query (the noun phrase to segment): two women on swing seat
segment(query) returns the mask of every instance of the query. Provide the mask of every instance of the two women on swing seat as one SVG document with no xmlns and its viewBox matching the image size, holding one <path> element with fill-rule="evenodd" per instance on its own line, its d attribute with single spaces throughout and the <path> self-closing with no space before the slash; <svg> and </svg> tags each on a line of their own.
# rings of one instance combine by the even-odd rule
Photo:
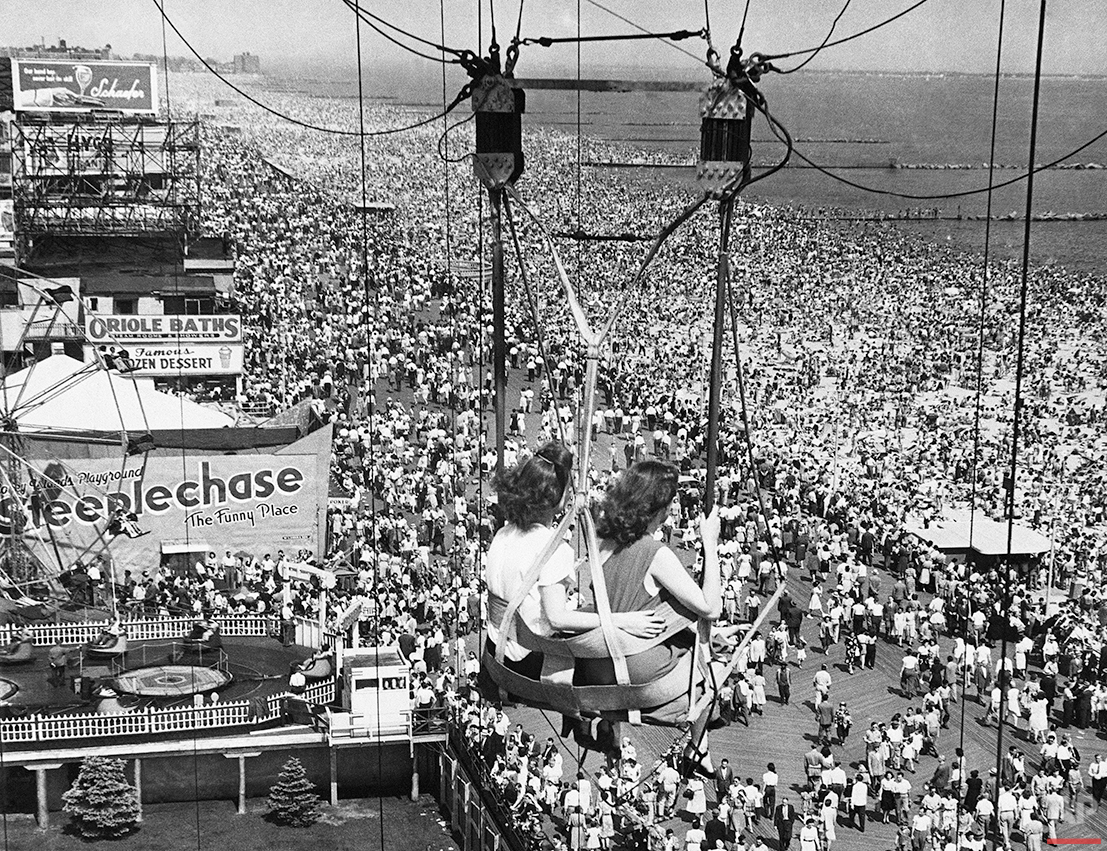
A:
<svg viewBox="0 0 1107 851">
<path fill-rule="evenodd" d="M 670 464 L 649 460 L 636 463 L 616 478 L 594 512 L 606 587 L 614 626 L 637 638 L 652 639 L 661 636 L 667 622 L 656 610 L 665 602 L 687 616 L 692 625 L 642 651 L 626 657 L 630 684 L 654 683 L 690 659 L 695 643 L 695 620 L 719 618 L 722 606 L 721 581 L 718 553 L 719 520 L 717 511 L 699 521 L 705 558 L 702 588 L 692 579 L 673 551 L 654 538 L 678 492 L 678 470 Z M 556 531 L 554 519 L 566 509 L 570 498 L 572 453 L 560 443 L 551 441 L 495 478 L 494 485 L 505 524 L 494 536 L 485 565 L 488 593 L 509 601 L 522 589 L 523 580 Z M 565 541 L 559 543 L 515 615 L 537 636 L 585 632 L 601 625 L 598 613 L 568 607 L 568 590 L 575 577 L 575 555 Z M 504 640 L 504 666 L 529 679 L 540 680 L 544 654 L 528 651 L 509 634 L 501 637 L 495 618 L 489 618 L 486 652 L 495 656 L 497 643 Z M 617 682 L 610 658 L 578 658 L 575 663 L 573 685 L 612 685 Z M 690 744 L 685 756 L 691 769 L 712 773 L 705 735 L 710 713 L 704 711 L 692 726 Z M 678 724 L 687 718 L 689 696 L 686 690 L 665 704 L 641 709 L 643 717 L 658 723 Z"/>
</svg>

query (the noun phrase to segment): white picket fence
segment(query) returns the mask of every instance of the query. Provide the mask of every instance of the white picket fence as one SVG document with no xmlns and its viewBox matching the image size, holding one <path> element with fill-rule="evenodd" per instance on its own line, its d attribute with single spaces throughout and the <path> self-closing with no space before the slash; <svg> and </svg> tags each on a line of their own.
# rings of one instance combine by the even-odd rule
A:
<svg viewBox="0 0 1107 851">
<path fill-rule="evenodd" d="M 269 696 L 261 712 L 257 703 L 249 701 L 226 702 L 199 707 L 182 707 L 115 714 L 86 713 L 50 716 L 38 714 L 22 718 L 0 720 L 0 743 L 27 743 L 115 736 L 142 736 L 181 733 L 262 723 L 281 717 L 285 698 L 296 697 L 318 705 L 330 704 L 335 699 L 335 680 L 315 683 L 298 696 L 285 692 Z M 83 645 L 97 638 L 105 625 L 103 621 L 33 625 L 28 627 L 35 646 L 51 646 L 56 643 L 64 646 Z M 184 618 L 127 620 L 121 623 L 132 642 L 178 639 L 191 629 L 196 618 Z M 273 616 L 230 616 L 216 618 L 225 637 L 265 637 L 281 630 L 280 619 Z M 295 640 L 298 645 L 319 649 L 323 636 L 317 621 L 296 617 Z M 0 626 L 0 643 L 7 643 L 20 627 Z"/>
<path fill-rule="evenodd" d="M 35 646 L 51 646 L 56 643 L 65 646 L 82 645 L 95 640 L 106 625 L 106 621 L 87 621 L 83 622 L 27 625 Z M 191 616 L 165 619 L 138 619 L 120 621 L 130 641 L 149 641 L 181 638 L 191 630 L 197 618 Z M 216 617 L 224 637 L 262 637 L 280 630 L 280 620 L 273 616 L 250 615 Z M 317 622 L 297 618 L 297 642 L 316 649 L 319 645 L 319 631 Z M 22 628 L 11 624 L 0 627 L 0 643 L 7 643 Z"/>
<path fill-rule="evenodd" d="M 90 713 L 50 716 L 37 715 L 0 721 L 0 743 L 15 744 L 109 737 L 168 735 L 259 724 L 282 717 L 285 699 L 295 697 L 319 705 L 329 704 L 335 699 L 335 681 L 331 679 L 314 684 L 298 695 L 285 692 L 269 696 L 262 707 L 261 702 L 239 701 L 196 707 L 180 707 L 111 714 Z"/>
</svg>

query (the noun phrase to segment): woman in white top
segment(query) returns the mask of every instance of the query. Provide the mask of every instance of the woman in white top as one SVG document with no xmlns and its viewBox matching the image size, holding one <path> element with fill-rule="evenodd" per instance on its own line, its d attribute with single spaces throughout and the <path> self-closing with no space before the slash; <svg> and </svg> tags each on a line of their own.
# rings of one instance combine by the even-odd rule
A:
<svg viewBox="0 0 1107 851">
<path fill-rule="evenodd" d="M 559 442 L 550 442 L 496 476 L 493 482 L 504 524 L 492 540 L 486 560 L 485 576 L 488 592 L 510 602 L 520 589 L 525 577 L 555 532 L 554 520 L 565 508 L 570 497 L 572 453 Z M 517 615 L 534 634 L 549 635 L 559 631 L 580 632 L 600 626 L 598 614 L 568 609 L 566 589 L 575 579 L 575 558 L 572 548 L 563 540 L 543 567 L 537 582 L 520 604 Z M 515 640 L 509 627 L 504 654 L 506 667 L 531 679 L 540 679 L 543 661 L 542 653 L 529 651 Z M 614 625 L 627 632 L 644 637 L 658 636 L 665 624 L 653 611 L 617 613 L 613 616 Z M 486 651 L 493 655 L 500 640 L 500 623 L 487 622 Z"/>
</svg>

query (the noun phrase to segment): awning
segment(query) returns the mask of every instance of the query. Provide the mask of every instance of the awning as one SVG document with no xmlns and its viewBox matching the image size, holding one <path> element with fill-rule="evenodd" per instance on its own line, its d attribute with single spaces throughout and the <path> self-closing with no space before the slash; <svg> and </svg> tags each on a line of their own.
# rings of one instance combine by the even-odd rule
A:
<svg viewBox="0 0 1107 851">
<path fill-rule="evenodd" d="M 971 523 L 971 539 L 969 521 L 965 519 L 934 523 L 928 528 L 909 526 L 908 531 L 929 542 L 943 552 L 965 552 L 971 550 L 986 556 L 999 556 L 1008 554 L 1008 524 L 979 516 Z M 1016 523 L 1012 530 L 1010 551 L 1011 555 L 1036 555 L 1051 550 L 1050 539 L 1029 528 Z"/>
<path fill-rule="evenodd" d="M 161 552 L 165 555 L 169 555 L 187 553 L 205 553 L 217 550 L 216 546 L 210 546 L 205 542 L 191 539 L 187 541 L 181 540 L 163 540 L 161 543 Z"/>
</svg>

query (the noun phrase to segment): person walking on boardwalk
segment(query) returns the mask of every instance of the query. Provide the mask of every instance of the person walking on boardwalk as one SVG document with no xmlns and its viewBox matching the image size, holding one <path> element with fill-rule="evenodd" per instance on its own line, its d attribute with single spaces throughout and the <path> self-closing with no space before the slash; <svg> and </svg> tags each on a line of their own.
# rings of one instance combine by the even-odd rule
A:
<svg viewBox="0 0 1107 851">
<path fill-rule="evenodd" d="M 776 682 L 781 703 L 786 706 L 790 703 L 791 689 L 791 675 L 787 664 L 782 663 L 779 667 L 776 673 Z"/>
<path fill-rule="evenodd" d="M 799 835 L 800 851 L 824 851 L 821 841 L 820 835 L 814 817 L 809 817 L 801 830 Z"/>
<path fill-rule="evenodd" d="M 791 804 L 788 798 L 784 797 L 776 807 L 773 814 L 773 820 L 778 836 L 778 845 L 781 851 L 789 851 L 797 814 L 795 809 Z"/>
</svg>

